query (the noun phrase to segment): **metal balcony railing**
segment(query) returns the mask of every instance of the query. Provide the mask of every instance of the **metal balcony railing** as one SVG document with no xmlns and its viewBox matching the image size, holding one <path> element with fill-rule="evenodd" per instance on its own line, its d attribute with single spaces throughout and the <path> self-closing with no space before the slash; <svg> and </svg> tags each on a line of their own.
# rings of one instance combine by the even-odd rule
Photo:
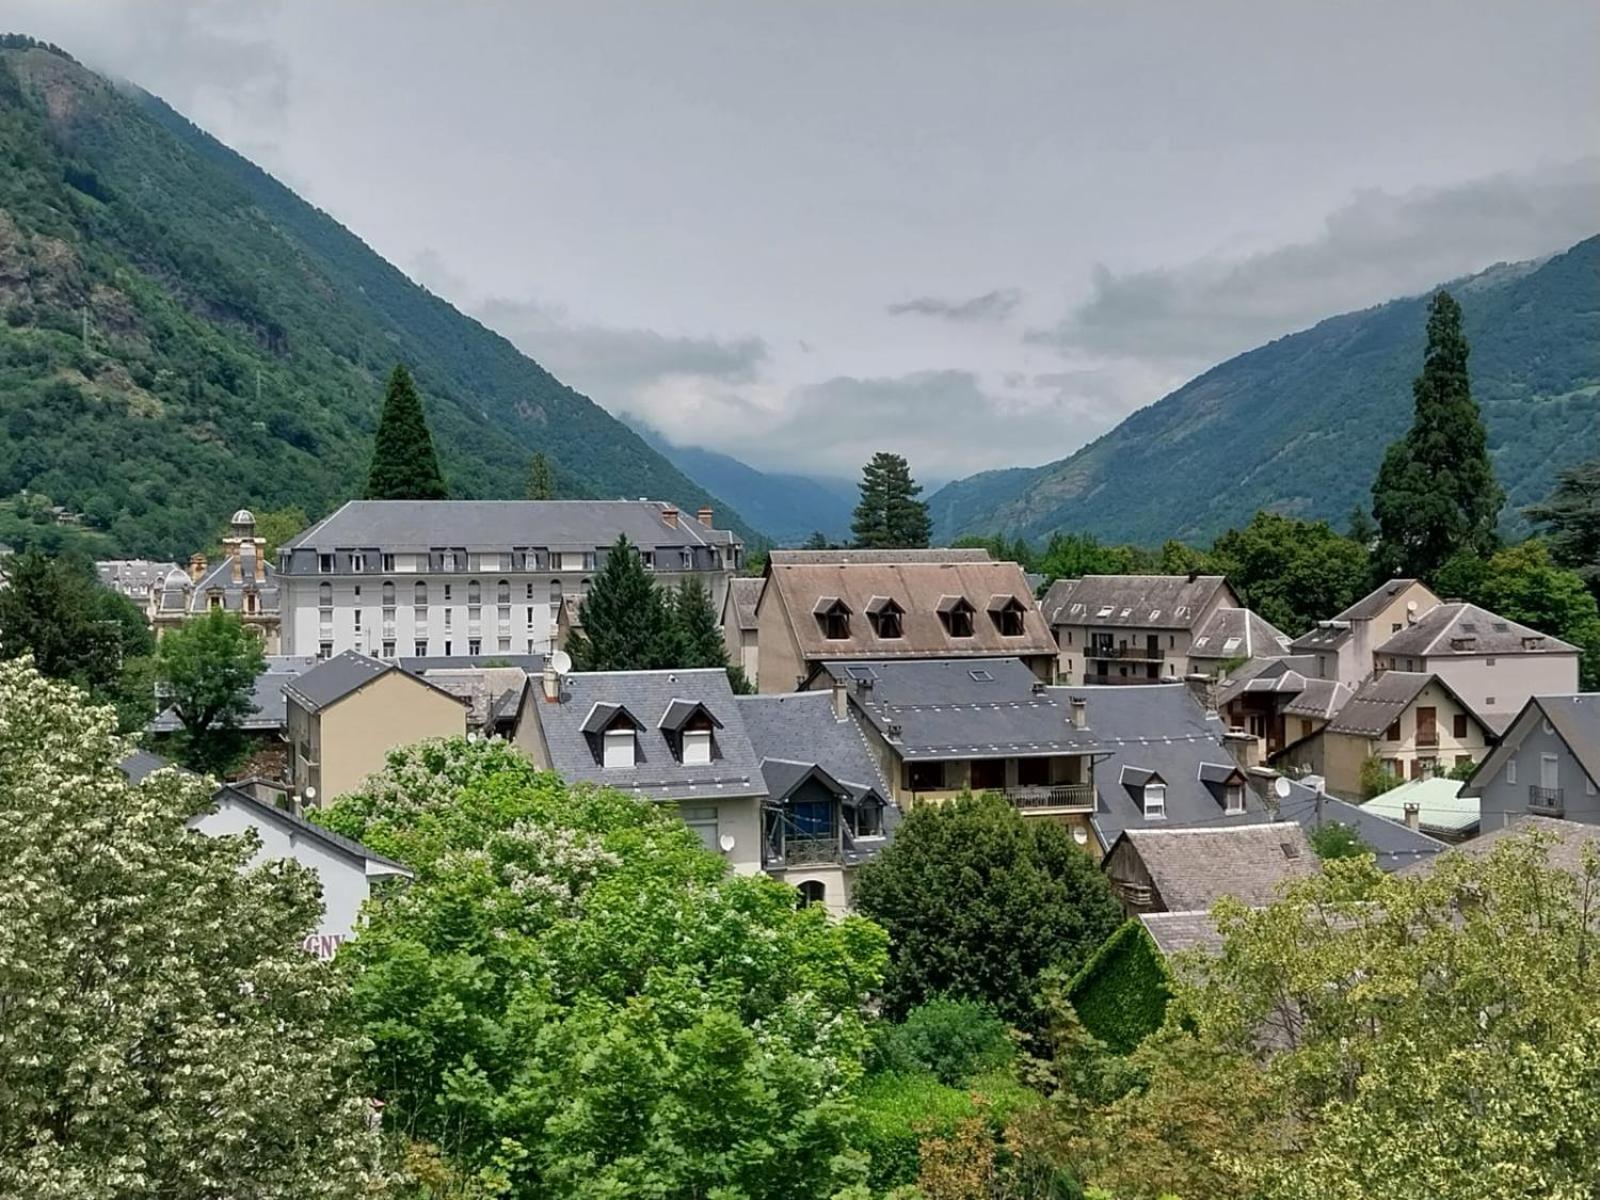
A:
<svg viewBox="0 0 1600 1200">
<path fill-rule="evenodd" d="M 1532 812 L 1547 815 L 1560 816 L 1564 814 L 1564 798 L 1563 789 L 1559 787 L 1551 788 L 1529 785 L 1528 809 Z"/>
<path fill-rule="evenodd" d="M 1061 784 L 1057 785 L 1020 786 L 1003 789 L 1006 799 L 1015 807 L 1022 810 L 1037 809 L 1059 809 L 1092 811 L 1095 806 L 1094 787 L 1089 784 Z"/>
</svg>

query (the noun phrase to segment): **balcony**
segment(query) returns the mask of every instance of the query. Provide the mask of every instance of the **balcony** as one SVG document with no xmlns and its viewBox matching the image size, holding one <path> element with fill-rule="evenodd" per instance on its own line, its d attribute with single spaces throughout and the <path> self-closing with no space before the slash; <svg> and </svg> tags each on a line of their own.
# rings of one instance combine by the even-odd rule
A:
<svg viewBox="0 0 1600 1200">
<path fill-rule="evenodd" d="M 839 837 L 835 835 L 809 836 L 801 835 L 786 835 L 780 844 L 769 849 L 769 864 L 791 867 L 819 864 L 835 864 L 844 861 Z"/>
<path fill-rule="evenodd" d="M 1087 686 L 1100 685 L 1141 685 L 1162 682 L 1164 677 L 1145 673 L 1125 675 L 1117 675 L 1101 673 L 1084 673 L 1083 684 Z M 1168 676 L 1165 681 L 1173 683 L 1174 677 Z"/>
<path fill-rule="evenodd" d="M 1559 787 L 1551 788 L 1529 785 L 1528 811 L 1536 814 L 1559 817 L 1564 816 L 1564 798 L 1563 789 Z"/>
<path fill-rule="evenodd" d="M 1059 784 L 1051 785 L 1009 787 L 1003 790 L 1004 797 L 1016 808 L 1022 811 L 1093 812 L 1095 807 L 1095 790 L 1092 784 Z"/>
<path fill-rule="evenodd" d="M 1114 660 L 1161 661 L 1165 655 L 1159 646 L 1155 647 L 1132 645 L 1115 646 L 1100 644 L 1091 644 L 1085 655 L 1091 659 Z"/>
<path fill-rule="evenodd" d="M 1419 731 L 1416 740 L 1416 745 L 1420 748 L 1437 748 L 1439 744 L 1439 737 L 1437 731 Z"/>
</svg>

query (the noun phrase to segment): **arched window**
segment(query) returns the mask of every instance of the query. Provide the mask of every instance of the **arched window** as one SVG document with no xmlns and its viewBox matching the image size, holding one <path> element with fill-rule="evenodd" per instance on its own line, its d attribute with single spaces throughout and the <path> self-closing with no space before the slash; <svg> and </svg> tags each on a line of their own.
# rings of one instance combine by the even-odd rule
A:
<svg viewBox="0 0 1600 1200">
<path fill-rule="evenodd" d="M 798 903 L 801 908 L 825 903 L 826 889 L 823 882 L 816 880 L 808 880 L 799 884 L 797 889 L 799 896 Z"/>
<path fill-rule="evenodd" d="M 511 598 L 511 586 L 508 580 L 501 579 L 497 585 L 497 602 L 501 605 L 509 605 Z"/>
<path fill-rule="evenodd" d="M 479 605 L 481 602 L 481 590 L 479 581 L 474 579 L 468 582 L 468 601 L 469 605 Z"/>
<path fill-rule="evenodd" d="M 416 607 L 421 608 L 427 607 L 428 603 L 428 588 L 426 582 L 422 581 L 418 581 L 415 585 L 414 594 L 414 602 Z"/>
<path fill-rule="evenodd" d="M 385 581 L 382 586 L 382 605 L 385 607 L 393 607 L 395 603 L 395 584 L 391 581 Z"/>
<path fill-rule="evenodd" d="M 562 584 L 559 579 L 552 579 L 549 588 L 549 601 L 552 606 L 559 606 L 563 595 Z"/>
<path fill-rule="evenodd" d="M 324 582 L 319 585 L 319 607 L 326 609 L 332 608 L 333 598 L 331 583 Z"/>
</svg>

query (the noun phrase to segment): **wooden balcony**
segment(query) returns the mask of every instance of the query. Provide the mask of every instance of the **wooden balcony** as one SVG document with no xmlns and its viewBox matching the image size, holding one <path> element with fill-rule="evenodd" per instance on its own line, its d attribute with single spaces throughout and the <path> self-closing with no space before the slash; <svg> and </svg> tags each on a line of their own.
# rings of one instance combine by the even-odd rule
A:
<svg viewBox="0 0 1600 1200">
<path fill-rule="evenodd" d="M 1528 809 L 1530 813 L 1559 817 L 1564 816 L 1564 793 L 1562 787 L 1548 788 L 1530 784 L 1529 789 Z"/>
</svg>

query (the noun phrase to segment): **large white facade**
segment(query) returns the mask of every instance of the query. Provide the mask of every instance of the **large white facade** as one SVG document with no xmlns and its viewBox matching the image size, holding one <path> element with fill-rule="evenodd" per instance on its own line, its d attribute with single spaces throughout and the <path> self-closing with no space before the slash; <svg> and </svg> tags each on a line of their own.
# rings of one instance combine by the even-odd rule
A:
<svg viewBox="0 0 1600 1200">
<path fill-rule="evenodd" d="M 278 576 L 284 654 L 330 657 L 351 649 L 379 658 L 547 653 L 551 648 L 562 597 L 582 596 L 618 535 L 626 535 L 663 586 L 672 587 L 687 574 L 700 578 L 719 607 L 743 549 L 731 533 L 711 528 L 709 509 L 693 520 L 657 502 L 389 502 L 353 502 L 283 547 Z"/>
</svg>

